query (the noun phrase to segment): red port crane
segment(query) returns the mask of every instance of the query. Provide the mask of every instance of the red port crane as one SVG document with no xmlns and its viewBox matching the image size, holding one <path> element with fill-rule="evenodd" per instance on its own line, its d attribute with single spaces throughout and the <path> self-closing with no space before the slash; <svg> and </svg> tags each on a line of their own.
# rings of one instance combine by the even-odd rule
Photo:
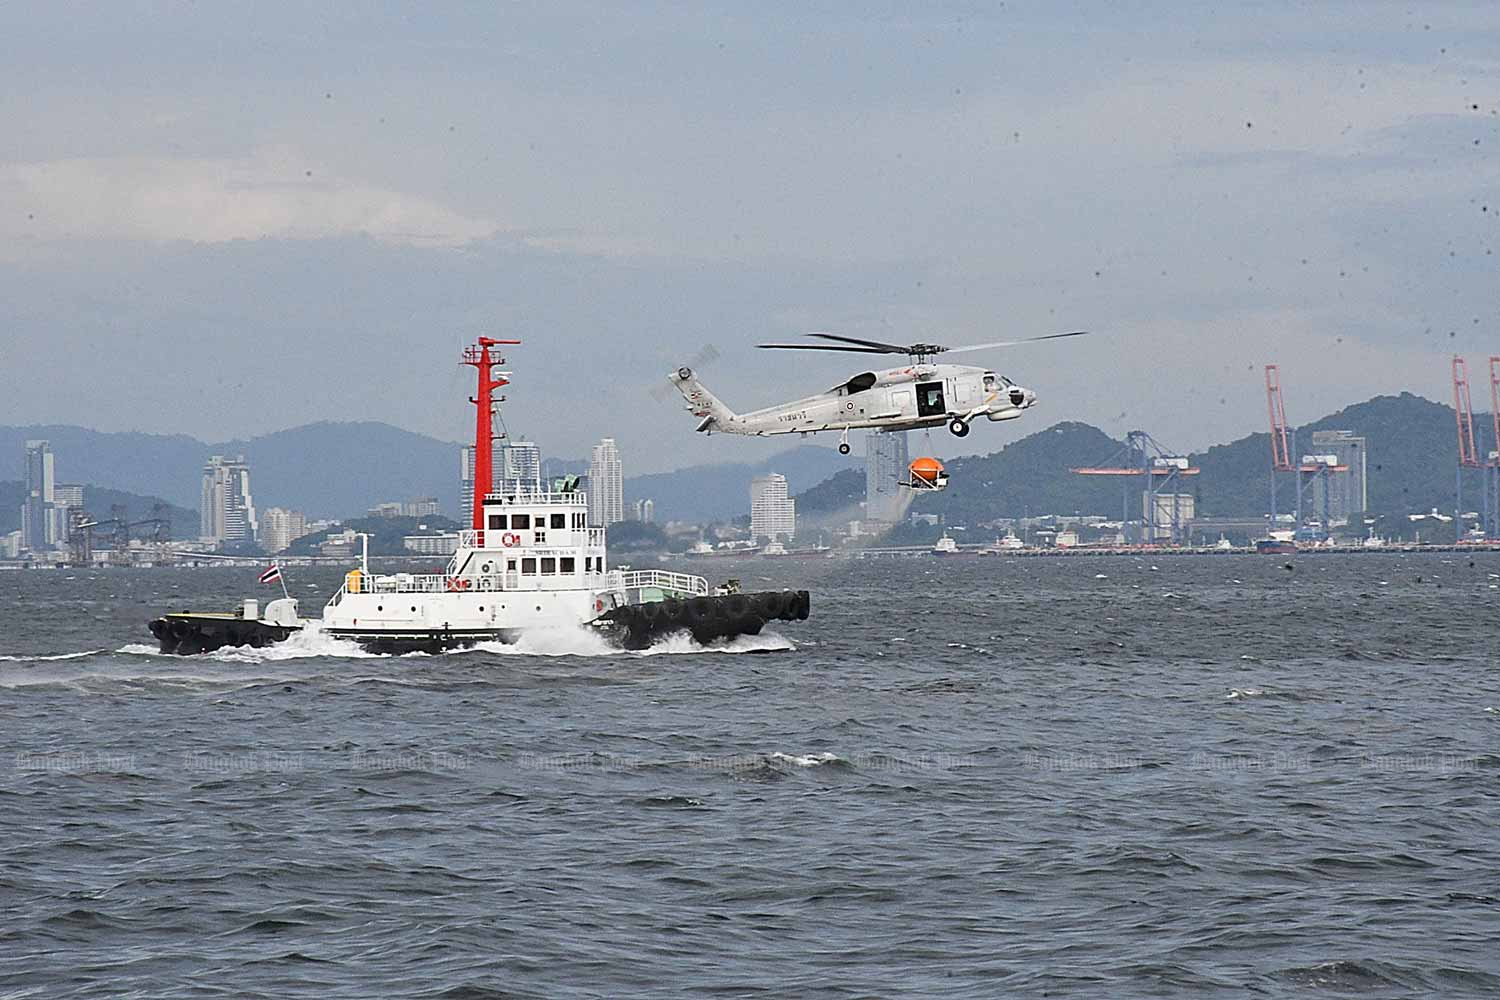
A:
<svg viewBox="0 0 1500 1000">
<path fill-rule="evenodd" d="M 1487 538 L 1491 543 L 1500 538 L 1500 354 L 1488 358 L 1491 393 L 1491 414 L 1493 426 L 1492 450 L 1490 453 L 1487 472 L 1486 517 Z"/>
</svg>

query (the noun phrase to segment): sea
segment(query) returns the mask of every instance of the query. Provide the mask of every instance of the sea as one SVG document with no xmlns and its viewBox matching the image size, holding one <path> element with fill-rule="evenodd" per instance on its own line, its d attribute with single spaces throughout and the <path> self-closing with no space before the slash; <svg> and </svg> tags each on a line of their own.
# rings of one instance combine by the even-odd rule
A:
<svg viewBox="0 0 1500 1000">
<path fill-rule="evenodd" d="M 274 647 L 185 657 L 158 655 L 145 623 L 165 610 L 233 608 L 242 596 L 279 597 L 243 568 L 9 572 L 0 586 L 0 997 L 399 997 L 1456 997 L 1500 994 L 1500 553 L 747 560 L 680 567 L 739 577 L 744 588 L 807 587 L 813 617 L 706 649 L 680 637 L 638 654 L 616 651 L 578 630 L 443 655 L 369 656 L 313 633 Z M 287 586 L 314 613 L 339 581 L 335 571 L 288 569 Z"/>
</svg>

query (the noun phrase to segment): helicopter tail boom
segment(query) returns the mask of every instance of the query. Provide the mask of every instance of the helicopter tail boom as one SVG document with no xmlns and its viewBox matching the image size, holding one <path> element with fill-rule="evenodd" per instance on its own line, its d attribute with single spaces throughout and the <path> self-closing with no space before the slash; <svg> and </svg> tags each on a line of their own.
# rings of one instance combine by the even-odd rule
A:
<svg viewBox="0 0 1500 1000">
<path fill-rule="evenodd" d="M 669 380 L 683 396 L 687 404 L 686 408 L 696 417 L 702 418 L 696 430 L 710 432 L 714 430 L 733 433 L 739 428 L 733 426 L 738 420 L 738 415 L 720 400 L 701 383 L 692 369 L 684 366 L 669 374 Z"/>
</svg>

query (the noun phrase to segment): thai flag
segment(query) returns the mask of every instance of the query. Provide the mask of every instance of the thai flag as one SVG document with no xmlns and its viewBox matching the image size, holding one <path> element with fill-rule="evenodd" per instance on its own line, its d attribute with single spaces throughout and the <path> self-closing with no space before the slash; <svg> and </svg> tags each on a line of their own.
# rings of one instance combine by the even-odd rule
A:
<svg viewBox="0 0 1500 1000">
<path fill-rule="evenodd" d="M 259 583 L 264 585 L 279 581 L 282 577 L 279 565 L 273 564 L 259 576 Z"/>
</svg>

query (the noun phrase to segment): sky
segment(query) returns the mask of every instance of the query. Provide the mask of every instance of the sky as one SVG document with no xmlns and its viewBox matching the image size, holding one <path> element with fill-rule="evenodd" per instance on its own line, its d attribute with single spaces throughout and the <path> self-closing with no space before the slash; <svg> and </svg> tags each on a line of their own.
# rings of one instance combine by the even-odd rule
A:
<svg viewBox="0 0 1500 1000">
<path fill-rule="evenodd" d="M 990 451 L 1059 420 L 1086 420 L 1117 436 L 1135 427 L 1184 452 L 1264 429 L 1263 364 L 1280 363 L 1290 420 L 1301 423 L 1376 394 L 1408 390 L 1447 402 L 1451 354 L 1466 354 L 1486 405 L 1485 357 L 1500 354 L 1500 8 L 1491 3 L 780 3 L 192 4 L 115 2 L 0 5 L 0 424 L 61 423 L 229 440 L 321 420 L 379 420 L 454 441 L 470 433 L 472 373 L 457 364 L 462 347 L 481 334 L 513 339 L 505 426 L 556 456 L 582 457 L 601 435 L 616 436 L 630 474 L 716 461 L 756 460 L 793 442 L 698 436 L 663 377 L 687 361 L 728 405 L 745 410 L 819 391 L 857 372 L 859 357 L 757 350 L 817 329 L 896 342 L 975 343 L 1086 328 L 1092 336 L 968 356 L 1037 391 L 1041 402 L 1019 422 L 981 425 L 963 442 L 935 430 L 929 449 L 940 456 Z"/>
</svg>

